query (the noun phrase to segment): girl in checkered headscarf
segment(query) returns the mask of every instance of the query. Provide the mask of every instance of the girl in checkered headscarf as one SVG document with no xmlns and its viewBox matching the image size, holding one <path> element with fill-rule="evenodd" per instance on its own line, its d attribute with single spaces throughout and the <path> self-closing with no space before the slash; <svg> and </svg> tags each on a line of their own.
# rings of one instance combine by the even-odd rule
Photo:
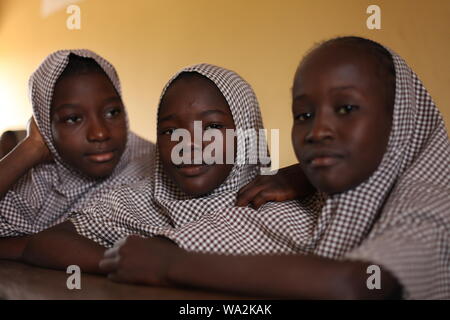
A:
<svg viewBox="0 0 450 320">
<path fill-rule="evenodd" d="M 293 143 L 304 172 L 319 192 L 304 202 L 300 209 L 271 203 L 256 212 L 238 210 L 210 213 L 165 235 L 190 253 L 159 239 L 144 239 L 132 237 L 120 242 L 114 250 L 107 251 L 101 266 L 114 280 L 159 284 L 185 285 L 212 288 L 254 295 L 312 298 L 385 298 L 402 292 L 404 298 L 450 299 L 450 168 L 450 144 L 441 115 L 418 77 L 397 54 L 370 40 L 345 36 L 325 42 L 306 56 L 296 74 L 293 90 Z M 381 267 L 380 285 L 371 291 L 369 265 Z M 306 255 L 269 255 L 273 253 L 308 253 Z M 231 256 L 204 253 L 251 254 Z"/>
<path fill-rule="evenodd" d="M 186 224 L 197 220 L 206 213 L 233 207 L 238 190 L 252 180 L 263 167 L 256 160 L 255 147 L 257 143 L 259 130 L 263 128 L 258 103 L 250 85 L 234 72 L 213 65 L 199 64 L 182 70 L 171 79 L 163 90 L 158 111 L 158 149 L 156 153 L 154 178 L 150 181 L 122 187 L 103 198 L 95 205 L 78 212 L 71 220 L 79 233 L 105 246 L 111 246 L 119 239 L 131 234 L 139 234 L 149 236 L 168 234 Z M 195 121 L 201 121 L 201 134 L 214 131 L 221 134 L 225 140 L 227 128 L 237 132 L 235 153 L 230 155 L 235 150 L 227 150 L 231 146 L 228 142 L 221 145 L 224 158 L 236 159 L 236 164 L 225 164 L 176 165 L 172 163 L 172 150 L 179 141 L 171 141 L 171 135 L 175 129 L 186 129 L 194 136 L 193 127 Z M 193 144 L 183 151 L 194 149 L 205 149 L 209 143 L 203 142 L 203 146 Z M 244 131 L 251 135 L 245 136 Z"/>
<path fill-rule="evenodd" d="M 123 184 L 136 182 L 150 175 L 152 159 L 155 146 L 128 131 L 128 121 L 122 101 L 119 79 L 113 65 L 90 50 L 60 50 L 49 55 L 32 75 L 29 82 L 29 89 L 34 119 L 31 124 L 32 134 L 7 157 L 18 157 L 19 152 L 26 146 L 25 153 L 36 146 L 27 143 L 38 137 L 43 149 L 53 161 L 36 161 L 30 168 L 9 190 L 0 202 L 0 236 L 4 237 L 17 236 L 36 233 L 64 221 L 71 211 L 80 209 L 111 189 Z"/>
</svg>

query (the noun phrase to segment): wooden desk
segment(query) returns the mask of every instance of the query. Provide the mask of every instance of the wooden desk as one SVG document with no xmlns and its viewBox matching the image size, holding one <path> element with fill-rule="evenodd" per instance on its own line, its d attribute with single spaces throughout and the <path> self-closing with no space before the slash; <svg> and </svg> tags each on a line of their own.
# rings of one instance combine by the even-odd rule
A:
<svg viewBox="0 0 450 320">
<path fill-rule="evenodd" d="M 114 283 L 104 277 L 83 273 L 81 273 L 81 289 L 77 289 L 69 290 L 66 285 L 67 278 L 71 275 L 59 270 L 44 269 L 10 261 L 0 260 L 0 299 L 62 299 L 66 300 L 79 299 L 84 299 L 88 300 L 95 299 L 101 300 L 110 299 L 133 299 L 140 300 L 147 299 L 158 300 L 162 299 L 167 300 L 178 300 L 245 299 L 244 297 L 234 296 L 217 293 L 193 290 L 167 288 L 142 286 Z"/>
</svg>

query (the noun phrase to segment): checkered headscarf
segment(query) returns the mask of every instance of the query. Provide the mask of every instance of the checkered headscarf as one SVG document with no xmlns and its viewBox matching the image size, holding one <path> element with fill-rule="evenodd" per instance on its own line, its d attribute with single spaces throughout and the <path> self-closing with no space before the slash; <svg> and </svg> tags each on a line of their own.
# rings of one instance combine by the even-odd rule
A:
<svg viewBox="0 0 450 320">
<path fill-rule="evenodd" d="M 235 164 L 227 179 L 218 187 L 209 194 L 200 198 L 189 199 L 165 174 L 157 150 L 155 180 L 155 190 L 154 197 L 159 206 L 172 218 L 175 228 L 189 221 L 194 221 L 212 208 L 223 208 L 234 204 L 236 196 L 236 191 L 251 181 L 258 174 L 259 164 L 250 164 L 250 160 L 254 160 L 255 154 L 251 153 L 251 149 L 256 143 L 255 139 L 247 139 L 242 135 L 237 135 L 237 159 L 245 159 L 245 164 Z M 161 99 L 169 87 L 180 74 L 186 72 L 194 72 L 200 74 L 214 82 L 225 98 L 230 108 L 237 131 L 249 129 L 257 133 L 259 129 L 263 129 L 260 111 L 256 97 L 250 85 L 234 72 L 207 64 L 201 64 L 186 68 L 175 74 L 165 87 L 161 95 Z"/>
<path fill-rule="evenodd" d="M 257 211 L 250 208 L 232 207 L 233 201 L 213 201 L 219 198 L 191 200 L 189 206 L 181 207 L 174 191 L 164 192 L 168 187 L 156 186 L 155 194 L 160 194 L 156 212 L 150 209 L 155 203 L 147 199 L 153 190 L 151 183 L 128 186 L 109 195 L 94 208 L 87 211 L 74 221 L 79 232 L 109 247 L 120 238 L 134 233 L 146 236 L 163 235 L 173 240 L 182 248 L 192 251 L 231 254 L 313 254 L 327 258 L 363 260 L 381 265 L 391 271 L 402 285 L 405 298 L 450 298 L 450 171 L 449 167 L 450 151 L 449 141 L 441 115 L 424 87 L 416 75 L 399 56 L 391 51 L 396 71 L 396 89 L 392 128 L 386 152 L 379 166 L 369 179 L 349 191 L 328 197 L 322 194 L 316 194 L 308 199 L 278 203 L 268 203 Z M 210 204 L 208 210 L 203 209 L 205 203 Z"/>
<path fill-rule="evenodd" d="M 418 77 L 397 54 L 391 51 L 396 73 L 396 89 L 393 122 L 387 149 L 379 166 L 369 179 L 353 189 L 328 197 L 322 194 L 316 194 L 310 199 L 280 203 L 269 203 L 256 212 L 250 209 L 245 210 L 233 208 L 203 216 L 200 220 L 164 234 L 187 250 L 234 254 L 307 253 L 329 258 L 362 260 L 381 265 L 389 270 L 402 283 L 404 298 L 450 298 L 450 144 L 441 115 Z"/>
<path fill-rule="evenodd" d="M 221 185 L 208 194 L 202 197 L 192 198 L 183 193 L 164 173 L 158 152 L 156 152 L 154 178 L 150 181 L 123 187 L 108 195 L 95 205 L 76 214 L 72 220 L 79 233 L 95 240 L 104 245 L 109 246 L 121 237 L 134 233 L 145 235 L 163 234 L 193 221 L 210 212 L 223 210 L 235 204 L 237 191 L 255 177 L 262 166 L 255 161 L 255 154 L 251 152 L 257 143 L 256 137 L 240 135 L 239 130 L 251 129 L 256 133 L 263 128 L 260 111 L 256 97 L 250 85 L 238 75 L 232 71 L 208 64 L 200 64 L 185 68 L 173 76 L 162 91 L 161 100 L 167 89 L 181 73 L 190 72 L 197 73 L 211 80 L 223 94 L 230 108 L 237 131 L 237 153 L 236 158 L 242 160 L 234 165 L 229 175 Z"/>
<path fill-rule="evenodd" d="M 57 80 L 68 64 L 70 54 L 93 59 L 100 65 L 113 84 L 119 95 L 121 95 L 120 82 L 114 67 L 107 61 L 90 50 L 61 50 L 53 53 L 46 58 L 32 75 L 29 82 L 29 92 L 32 105 L 34 118 L 43 137 L 55 160 L 54 163 L 38 165 L 21 178 L 0 202 L 0 236 L 14 236 L 35 233 L 65 220 L 69 212 L 82 207 L 108 190 L 123 184 L 136 182 L 150 175 L 152 160 L 154 156 L 154 145 L 129 132 L 125 151 L 112 174 L 106 179 L 97 180 L 83 176 L 63 162 L 54 145 L 51 128 L 50 110 L 54 87 Z"/>
</svg>

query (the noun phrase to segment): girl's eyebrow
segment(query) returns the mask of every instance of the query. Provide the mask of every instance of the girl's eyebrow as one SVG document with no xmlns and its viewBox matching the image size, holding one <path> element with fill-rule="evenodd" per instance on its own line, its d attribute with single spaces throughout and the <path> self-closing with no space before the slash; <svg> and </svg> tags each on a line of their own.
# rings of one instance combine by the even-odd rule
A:
<svg viewBox="0 0 450 320">
<path fill-rule="evenodd" d="M 159 118 L 158 122 L 160 123 L 166 121 L 168 121 L 174 118 L 175 116 L 175 114 L 170 114 L 166 116 L 164 116 Z"/>
<path fill-rule="evenodd" d="M 344 85 L 346 86 L 341 86 L 330 88 L 329 91 L 336 91 L 349 90 L 349 89 L 353 90 L 357 90 L 357 87 L 350 85 Z M 301 100 L 307 97 L 307 94 L 303 94 L 305 93 L 294 96 L 293 99 L 294 101 Z"/>
<path fill-rule="evenodd" d="M 306 98 L 307 95 L 305 94 L 300 94 L 293 97 L 293 99 L 294 101 L 301 100 L 305 98 Z"/>
<path fill-rule="evenodd" d="M 354 86 L 350 85 L 345 85 L 347 86 L 340 86 L 331 88 L 330 91 L 338 91 L 343 90 L 354 89 L 358 89 Z"/>
<path fill-rule="evenodd" d="M 209 109 L 211 110 L 202 111 L 200 115 L 202 116 L 206 116 L 211 114 L 218 113 L 224 115 L 228 115 L 225 111 L 218 109 Z"/>
<path fill-rule="evenodd" d="M 111 96 L 113 97 L 106 98 L 104 101 L 105 103 L 110 102 L 118 101 L 121 102 L 121 98 L 118 96 Z"/>
<path fill-rule="evenodd" d="M 200 113 L 199 116 L 203 117 L 212 114 L 216 114 L 216 113 L 224 115 L 228 115 L 229 114 L 224 111 L 219 109 L 209 109 L 211 110 L 207 110 Z M 170 115 L 160 117 L 158 122 L 160 123 L 162 122 L 171 120 L 176 117 L 176 114 L 168 114 Z"/>
<path fill-rule="evenodd" d="M 55 108 L 55 112 L 65 108 L 76 108 L 80 105 L 78 104 L 70 103 L 66 103 L 60 105 Z M 102 102 L 106 103 L 118 101 L 121 102 L 121 98 L 117 96 L 115 96 L 107 98 Z"/>
<path fill-rule="evenodd" d="M 80 105 L 76 104 L 62 104 L 58 106 L 57 106 L 54 111 L 55 112 L 56 112 L 62 109 L 69 108 L 76 108 Z"/>
</svg>

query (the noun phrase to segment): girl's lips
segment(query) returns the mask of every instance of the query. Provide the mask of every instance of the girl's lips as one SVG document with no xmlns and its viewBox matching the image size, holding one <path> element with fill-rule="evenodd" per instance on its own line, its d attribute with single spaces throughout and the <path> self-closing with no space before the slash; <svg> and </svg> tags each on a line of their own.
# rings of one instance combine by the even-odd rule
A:
<svg viewBox="0 0 450 320">
<path fill-rule="evenodd" d="M 202 174 L 208 170 L 210 166 L 205 164 L 202 164 L 198 165 L 187 165 L 177 166 L 177 170 L 183 175 L 188 177 L 192 177 L 197 176 Z"/>
<path fill-rule="evenodd" d="M 98 163 L 102 163 L 111 161 L 114 157 L 114 151 L 109 151 L 111 152 L 108 152 L 92 154 L 87 155 L 87 157 L 90 161 Z"/>
<path fill-rule="evenodd" d="M 320 156 L 314 158 L 309 162 L 309 166 L 312 168 L 329 167 L 335 165 L 340 159 L 340 157 L 334 156 Z"/>
</svg>

